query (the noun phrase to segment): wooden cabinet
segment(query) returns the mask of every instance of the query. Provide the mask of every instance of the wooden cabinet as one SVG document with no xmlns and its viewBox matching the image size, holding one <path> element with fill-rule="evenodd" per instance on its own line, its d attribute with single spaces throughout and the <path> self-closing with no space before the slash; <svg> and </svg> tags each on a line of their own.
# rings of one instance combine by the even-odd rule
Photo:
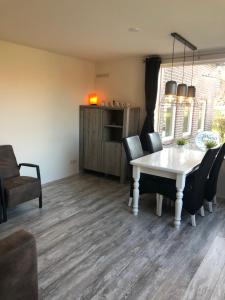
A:
<svg viewBox="0 0 225 300">
<path fill-rule="evenodd" d="M 140 108 L 115 108 L 95 106 L 80 106 L 80 169 L 91 170 L 120 177 L 121 182 L 124 182 L 127 174 L 127 164 L 125 155 L 122 144 L 122 138 L 128 136 L 137 134 L 139 130 L 140 112 Z"/>
<path fill-rule="evenodd" d="M 83 150 L 84 159 L 83 161 L 84 165 L 83 165 L 85 169 L 88 169 L 101 172 L 102 170 L 103 172 L 102 165 L 102 125 L 101 127 L 102 121 L 102 112 L 98 109 L 91 109 L 85 108 L 83 114 L 85 122 L 83 124 Z"/>
<path fill-rule="evenodd" d="M 104 168 L 104 170 L 103 170 L 105 174 L 109 174 L 117 176 L 120 176 L 121 170 L 121 160 L 122 152 L 121 145 L 122 144 L 113 142 L 107 141 L 109 142 L 104 142 L 103 146 L 104 156 L 103 155 L 104 160 L 103 164 Z"/>
</svg>

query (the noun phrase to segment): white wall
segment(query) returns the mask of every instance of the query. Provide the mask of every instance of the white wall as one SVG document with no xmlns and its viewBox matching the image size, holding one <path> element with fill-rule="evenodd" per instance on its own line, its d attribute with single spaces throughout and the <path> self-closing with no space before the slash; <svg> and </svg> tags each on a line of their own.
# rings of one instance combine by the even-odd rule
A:
<svg viewBox="0 0 225 300">
<path fill-rule="evenodd" d="M 142 110 L 142 121 L 145 115 L 145 111 L 144 78 L 145 66 L 142 58 L 127 58 L 123 59 L 102 62 L 96 63 L 96 76 L 95 83 L 96 89 L 100 95 L 102 99 L 110 100 L 115 99 L 122 102 L 129 102 L 133 105 L 140 106 Z"/>
<path fill-rule="evenodd" d="M 48 52 L 1 41 L 0 42 L 0 144 L 12 144 L 19 162 L 29 162 L 36 163 L 40 165 L 43 182 L 53 181 L 70 175 L 78 171 L 79 131 L 79 104 L 84 103 L 87 95 L 94 87 L 95 67 L 93 63 L 55 54 Z"/>
</svg>

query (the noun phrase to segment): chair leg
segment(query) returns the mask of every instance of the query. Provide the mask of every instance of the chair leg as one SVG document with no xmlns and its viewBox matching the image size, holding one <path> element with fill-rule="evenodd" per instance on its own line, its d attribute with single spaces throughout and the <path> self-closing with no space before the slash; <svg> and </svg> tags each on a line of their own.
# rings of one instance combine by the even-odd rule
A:
<svg viewBox="0 0 225 300">
<path fill-rule="evenodd" d="M 39 198 L 39 208 L 42 208 L 42 193 L 41 191 Z"/>
<path fill-rule="evenodd" d="M 212 202 L 208 202 L 208 209 L 211 214 L 213 211 Z"/>
<path fill-rule="evenodd" d="M 8 219 L 7 214 L 7 209 L 6 207 L 3 211 L 3 222 L 7 222 Z"/>
<path fill-rule="evenodd" d="M 2 199 L 1 203 L 0 204 L 1 206 L 2 204 L 2 210 L 3 218 L 3 222 L 7 222 L 7 218 L 8 220 L 7 215 L 7 208 L 5 203 L 5 199 Z"/>
<path fill-rule="evenodd" d="M 203 218 L 205 216 L 204 207 L 203 205 L 200 209 L 200 214 Z"/>
<path fill-rule="evenodd" d="M 215 204 L 216 206 L 217 202 L 216 194 L 213 198 L 213 204 Z"/>
<path fill-rule="evenodd" d="M 196 227 L 196 220 L 195 215 L 191 215 L 191 223 L 193 227 Z"/>
<path fill-rule="evenodd" d="M 3 185 L 2 184 L 2 180 L 1 182 L 1 189 L 0 187 L 1 193 L 0 197 L 1 199 L 0 204 L 2 207 L 2 212 L 3 222 L 6 222 L 7 220 L 7 208 L 5 200 L 4 191 Z"/>
<path fill-rule="evenodd" d="M 128 206 L 131 207 L 133 199 L 132 197 L 129 197 Z"/>
<path fill-rule="evenodd" d="M 162 208 L 163 196 L 159 194 L 156 194 L 156 203 L 157 201 L 156 214 L 157 216 L 161 216 L 162 214 Z"/>
</svg>

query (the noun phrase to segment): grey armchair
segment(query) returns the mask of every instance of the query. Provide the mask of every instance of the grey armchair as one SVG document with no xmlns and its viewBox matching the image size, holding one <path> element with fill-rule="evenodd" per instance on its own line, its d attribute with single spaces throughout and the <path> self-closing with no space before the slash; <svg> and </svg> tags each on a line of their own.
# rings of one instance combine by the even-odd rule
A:
<svg viewBox="0 0 225 300">
<path fill-rule="evenodd" d="M 16 159 L 13 149 L 11 145 L 2 145 L 0 148 L 0 186 L 1 208 L 3 217 L 3 221 L 7 221 L 7 208 L 14 207 L 21 203 L 31 200 L 35 198 L 39 198 L 39 208 L 43 207 L 42 206 L 42 194 L 41 183 L 40 170 L 38 165 L 23 163 L 18 165 Z M 20 169 L 22 166 L 27 167 L 31 167 L 36 168 L 37 178 L 26 176 L 20 176 Z"/>
</svg>

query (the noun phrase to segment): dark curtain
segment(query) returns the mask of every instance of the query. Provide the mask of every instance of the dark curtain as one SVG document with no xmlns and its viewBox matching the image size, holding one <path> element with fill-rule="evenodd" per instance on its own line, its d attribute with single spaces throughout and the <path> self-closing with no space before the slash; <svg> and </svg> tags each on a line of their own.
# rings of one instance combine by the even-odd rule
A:
<svg viewBox="0 0 225 300">
<path fill-rule="evenodd" d="M 152 57 L 146 58 L 145 63 L 145 100 L 146 112 L 146 116 L 140 137 L 143 149 L 143 150 L 147 151 L 147 141 L 146 137 L 147 133 L 154 132 L 154 112 L 157 98 L 158 80 L 158 76 L 161 63 L 161 58 L 157 56 Z"/>
</svg>

